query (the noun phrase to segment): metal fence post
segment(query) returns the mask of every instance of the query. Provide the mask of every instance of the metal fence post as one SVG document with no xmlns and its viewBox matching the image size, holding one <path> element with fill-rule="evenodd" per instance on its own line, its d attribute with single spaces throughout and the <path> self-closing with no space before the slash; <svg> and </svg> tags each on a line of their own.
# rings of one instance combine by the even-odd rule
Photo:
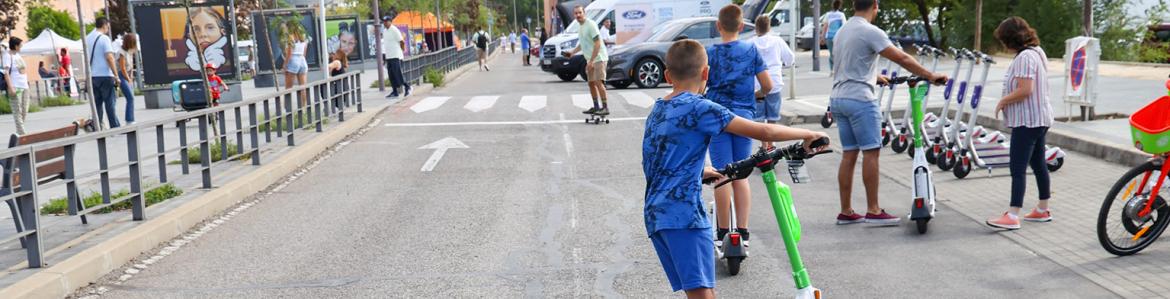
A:
<svg viewBox="0 0 1170 299">
<path fill-rule="evenodd" d="M 286 120 L 286 113 L 283 107 L 285 102 L 285 98 L 289 95 L 287 94 L 278 96 L 274 101 L 275 103 L 275 111 L 274 116 L 276 120 L 276 126 L 275 130 L 278 137 L 284 137 L 284 132 L 287 128 L 284 124 Z M 269 127 L 270 131 L 271 130 L 275 129 L 270 126 Z M 272 118 L 267 121 L 271 122 Z"/>
<path fill-rule="evenodd" d="M 109 204 L 111 201 L 111 191 L 109 178 L 108 157 L 107 155 L 106 138 L 101 138 L 97 139 L 99 168 L 100 172 L 100 181 L 103 204 Z"/>
<path fill-rule="evenodd" d="M 295 146 L 294 133 L 295 128 L 293 119 L 294 115 L 293 110 L 292 94 L 286 94 L 284 98 L 285 102 L 285 110 L 284 114 L 286 125 L 283 129 L 286 130 L 287 136 L 287 146 Z M 299 109 L 297 109 L 297 116 L 299 116 Z"/>
<path fill-rule="evenodd" d="M 360 84 L 361 80 L 361 73 L 356 73 L 354 76 L 357 78 L 354 84 L 356 92 L 356 97 L 357 112 L 359 113 L 363 112 L 363 103 L 361 94 L 362 84 Z"/>
<path fill-rule="evenodd" d="M 271 143 L 272 141 L 271 135 L 272 129 L 272 125 L 273 120 L 270 113 L 269 102 L 271 100 L 266 98 L 263 102 L 263 112 L 264 122 L 265 131 L 264 129 L 265 137 L 265 143 Z"/>
<path fill-rule="evenodd" d="M 166 167 L 167 163 L 166 158 L 166 154 L 164 129 L 164 125 L 160 125 L 156 126 L 156 146 L 158 155 L 157 160 L 158 162 L 159 178 L 160 183 L 165 183 L 169 180 L 167 178 Z"/>
<path fill-rule="evenodd" d="M 226 131 L 226 115 L 225 111 L 220 110 L 214 114 L 217 118 L 217 122 L 212 125 L 218 125 L 219 129 L 219 139 L 219 144 L 221 151 L 220 160 L 228 160 L 228 145 L 229 143 Z"/>
<path fill-rule="evenodd" d="M 208 123 L 210 114 L 203 114 L 198 117 L 199 139 L 201 162 L 202 186 L 204 189 L 208 189 L 212 188 L 211 171 L 211 141 L 208 135 L 209 125 Z"/>
<path fill-rule="evenodd" d="M 237 154 L 243 155 L 244 151 L 244 133 L 243 129 L 242 106 L 238 106 L 234 108 L 236 139 L 236 144 Z"/>
<path fill-rule="evenodd" d="M 140 221 L 145 219 L 145 201 L 141 182 L 142 178 L 140 170 L 140 161 L 141 157 L 139 153 L 138 132 L 135 130 L 126 134 L 128 153 L 127 152 L 128 160 L 130 191 L 132 195 L 130 199 L 132 210 L 132 219 L 135 221 Z"/>
<path fill-rule="evenodd" d="M 251 145 L 251 156 L 252 164 L 256 166 L 260 165 L 259 152 L 259 140 L 257 114 L 257 107 L 255 103 L 251 103 L 249 106 L 249 129 Z"/>
<path fill-rule="evenodd" d="M 67 209 L 68 215 L 77 215 L 79 208 L 78 202 L 80 201 L 77 189 L 75 165 L 75 159 L 74 157 L 76 144 L 71 144 L 64 147 L 65 157 L 64 155 L 65 170 L 66 192 Z M 83 223 L 88 223 L 87 218 L 82 216 Z"/>
<path fill-rule="evenodd" d="M 25 231 L 31 231 L 31 233 L 23 238 L 26 249 L 28 263 L 30 268 L 40 268 L 44 266 L 41 244 L 40 226 L 38 209 L 39 205 L 36 199 L 38 197 L 36 165 L 35 158 L 36 153 L 35 146 L 29 148 L 27 153 L 21 155 L 22 157 L 17 159 L 22 183 L 19 192 L 30 191 L 30 194 L 21 196 L 16 199 L 19 210 L 17 215 L 13 217 L 20 217 Z"/>
<path fill-rule="evenodd" d="M 311 98 L 314 99 L 314 103 L 310 105 L 313 109 L 312 114 L 315 114 L 315 120 L 314 118 L 316 132 L 320 133 L 323 129 L 322 124 L 323 126 L 322 112 L 323 106 L 322 104 L 323 100 L 322 96 L 322 92 L 328 92 L 328 82 L 311 87 L 315 90 Z"/>
</svg>

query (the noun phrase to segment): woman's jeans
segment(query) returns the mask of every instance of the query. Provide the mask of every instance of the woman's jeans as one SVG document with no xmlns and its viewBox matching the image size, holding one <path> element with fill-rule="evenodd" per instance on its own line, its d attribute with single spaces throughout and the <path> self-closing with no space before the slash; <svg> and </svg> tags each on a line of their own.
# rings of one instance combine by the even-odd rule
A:
<svg viewBox="0 0 1170 299">
<path fill-rule="evenodd" d="M 126 98 L 125 113 L 125 120 L 127 123 L 131 123 L 135 122 L 134 111 L 134 106 L 135 102 L 133 90 L 132 85 L 126 77 L 120 76 L 120 88 L 124 97 Z"/>
<path fill-rule="evenodd" d="M 1048 127 L 1038 127 L 1034 128 L 1022 127 L 1014 127 L 1011 132 L 1010 160 L 1009 165 L 1012 180 L 1011 187 L 1011 207 L 1022 207 L 1026 184 L 1026 169 L 1031 165 L 1039 190 L 1039 199 L 1046 200 L 1050 198 L 1050 182 L 1049 173 L 1046 163 L 1046 151 L 1045 140 Z"/>
</svg>

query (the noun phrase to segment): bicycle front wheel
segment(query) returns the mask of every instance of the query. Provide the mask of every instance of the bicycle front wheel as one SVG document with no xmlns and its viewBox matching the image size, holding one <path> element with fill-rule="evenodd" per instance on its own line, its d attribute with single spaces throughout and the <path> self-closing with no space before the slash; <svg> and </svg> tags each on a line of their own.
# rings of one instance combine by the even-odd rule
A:
<svg viewBox="0 0 1170 299">
<path fill-rule="evenodd" d="M 1152 162 L 1146 162 L 1128 171 L 1113 185 L 1102 204 L 1097 223 L 1097 231 L 1099 242 L 1106 251 L 1119 256 L 1131 255 L 1139 252 L 1154 242 L 1165 230 L 1170 219 L 1170 209 L 1165 200 L 1167 194 L 1160 194 L 1155 198 L 1149 198 L 1153 187 L 1160 175 L 1160 165 L 1156 165 Z M 1149 214 L 1143 216 L 1139 214 L 1150 200 L 1154 201 Z"/>
</svg>

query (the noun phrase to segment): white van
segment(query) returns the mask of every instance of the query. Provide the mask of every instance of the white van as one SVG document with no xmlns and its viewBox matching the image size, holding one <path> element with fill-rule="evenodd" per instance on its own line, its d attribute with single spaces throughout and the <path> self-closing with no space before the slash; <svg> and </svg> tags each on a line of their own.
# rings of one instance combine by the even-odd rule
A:
<svg viewBox="0 0 1170 299">
<path fill-rule="evenodd" d="M 780 0 L 768 14 L 771 30 L 770 28 L 769 34 L 781 37 L 786 41 L 790 41 L 790 39 L 793 35 L 798 33 L 798 27 L 794 21 L 798 18 L 798 13 L 792 13 L 792 2 L 788 0 Z"/>
<path fill-rule="evenodd" d="M 716 16 L 721 8 L 731 3 L 731 0 L 707 0 L 687 1 L 665 0 L 597 0 L 585 7 L 585 17 L 600 24 L 605 19 L 611 20 L 614 26 L 613 31 L 618 44 L 637 43 L 645 40 L 650 34 L 651 29 L 657 25 L 670 20 L 682 18 Z M 572 58 L 565 58 L 560 54 L 577 46 L 579 25 L 574 19 L 567 28 L 560 34 L 550 37 L 540 49 L 540 64 L 543 71 L 553 73 L 565 81 L 570 81 L 579 75 L 584 78 L 584 58 L 579 55 Z M 764 0 L 748 0 L 745 4 L 745 17 L 753 18 L 762 11 L 762 6 L 768 1 Z"/>
</svg>

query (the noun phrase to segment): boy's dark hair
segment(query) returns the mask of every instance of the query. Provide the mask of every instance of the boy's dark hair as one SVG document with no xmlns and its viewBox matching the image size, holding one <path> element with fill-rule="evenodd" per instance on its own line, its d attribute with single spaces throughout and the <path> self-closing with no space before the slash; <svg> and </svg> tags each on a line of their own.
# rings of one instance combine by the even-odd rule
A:
<svg viewBox="0 0 1170 299">
<path fill-rule="evenodd" d="M 1026 48 L 1037 46 L 1040 44 L 1036 31 L 1022 18 L 1013 16 L 1002 21 L 995 31 L 994 35 L 996 39 L 1003 43 L 1006 47 L 1016 51 L 1020 51 Z"/>
<path fill-rule="evenodd" d="M 857 12 L 863 11 L 867 11 L 875 7 L 877 0 L 854 0 L 854 10 Z"/>
<path fill-rule="evenodd" d="M 676 82 L 700 79 L 702 69 L 707 63 L 707 54 L 702 44 L 695 40 L 691 39 L 685 39 L 674 42 L 668 50 L 666 54 L 666 67 L 672 78 Z"/>
<path fill-rule="evenodd" d="M 719 30 L 726 32 L 738 32 L 741 24 L 742 26 L 742 10 L 738 5 L 730 4 L 720 9 L 717 23 Z"/>
<path fill-rule="evenodd" d="M 95 21 L 95 28 L 102 28 L 109 23 L 108 19 L 105 17 L 97 17 Z"/>
<path fill-rule="evenodd" d="M 15 49 L 20 46 L 23 42 L 23 40 L 17 37 L 10 37 L 9 42 L 9 49 Z"/>
<path fill-rule="evenodd" d="M 832 6 L 834 10 L 841 10 L 842 5 L 842 1 L 840 0 L 835 0 L 832 2 Z"/>
</svg>

